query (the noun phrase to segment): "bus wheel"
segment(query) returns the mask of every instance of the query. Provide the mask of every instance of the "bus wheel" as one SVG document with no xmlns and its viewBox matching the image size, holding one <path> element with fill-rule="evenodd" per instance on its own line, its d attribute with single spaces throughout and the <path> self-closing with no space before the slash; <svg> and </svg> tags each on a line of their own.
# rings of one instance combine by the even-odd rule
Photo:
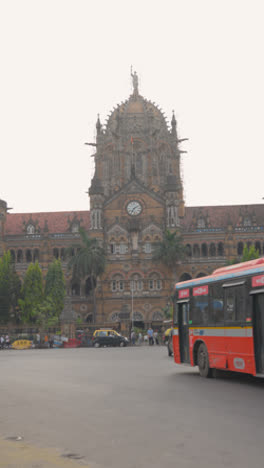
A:
<svg viewBox="0 0 264 468">
<path fill-rule="evenodd" d="M 199 346 L 198 353 L 198 363 L 199 371 L 201 376 L 207 378 L 211 377 L 212 373 L 212 369 L 209 366 L 209 359 L 207 349 L 205 344 L 203 343 Z"/>
</svg>

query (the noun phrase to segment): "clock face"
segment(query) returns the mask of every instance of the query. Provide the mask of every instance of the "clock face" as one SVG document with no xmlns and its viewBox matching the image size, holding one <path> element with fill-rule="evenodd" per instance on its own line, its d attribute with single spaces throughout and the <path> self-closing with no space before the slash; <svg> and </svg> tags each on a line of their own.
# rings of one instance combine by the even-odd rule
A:
<svg viewBox="0 0 264 468">
<path fill-rule="evenodd" d="M 142 205 L 137 201 L 132 201 L 128 203 L 127 207 L 127 211 L 129 215 L 134 216 L 139 215 L 141 213 L 142 209 Z"/>
</svg>

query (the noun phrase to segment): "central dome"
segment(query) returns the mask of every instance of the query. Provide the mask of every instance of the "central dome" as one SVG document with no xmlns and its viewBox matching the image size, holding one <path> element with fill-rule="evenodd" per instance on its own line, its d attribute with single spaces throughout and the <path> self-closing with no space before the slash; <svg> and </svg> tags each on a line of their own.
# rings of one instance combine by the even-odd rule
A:
<svg viewBox="0 0 264 468">
<path fill-rule="evenodd" d="M 133 134 L 142 133 L 152 133 L 158 130 L 166 133 L 169 131 L 167 123 L 161 110 L 153 103 L 134 92 L 126 101 L 118 105 L 116 109 L 111 114 L 106 124 L 106 130 L 115 131 L 123 134 L 127 131 Z"/>
</svg>

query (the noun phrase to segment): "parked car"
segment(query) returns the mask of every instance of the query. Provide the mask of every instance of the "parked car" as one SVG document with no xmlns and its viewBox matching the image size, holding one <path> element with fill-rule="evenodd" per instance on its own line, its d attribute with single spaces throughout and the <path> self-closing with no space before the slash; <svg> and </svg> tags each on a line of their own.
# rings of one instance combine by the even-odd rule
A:
<svg viewBox="0 0 264 468">
<path fill-rule="evenodd" d="M 101 330 L 96 330 L 93 335 L 92 342 L 93 340 L 93 346 L 97 348 L 105 346 L 118 346 L 122 347 L 127 346 L 129 340 L 118 333 L 114 330 L 108 329 L 99 329 Z"/>
</svg>

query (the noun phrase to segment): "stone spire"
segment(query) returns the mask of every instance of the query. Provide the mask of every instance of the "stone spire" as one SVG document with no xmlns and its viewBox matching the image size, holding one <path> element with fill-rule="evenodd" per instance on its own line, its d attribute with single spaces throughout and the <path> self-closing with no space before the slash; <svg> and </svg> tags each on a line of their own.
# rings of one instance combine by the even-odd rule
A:
<svg viewBox="0 0 264 468">
<path fill-rule="evenodd" d="M 171 123 L 171 131 L 172 135 L 176 136 L 177 132 L 176 126 L 177 128 L 177 122 L 176 122 L 174 110 L 173 111 Z"/>
<path fill-rule="evenodd" d="M 97 134 L 101 133 L 100 132 L 102 127 L 100 120 L 99 113 L 98 115 L 96 124 Z"/>
</svg>

